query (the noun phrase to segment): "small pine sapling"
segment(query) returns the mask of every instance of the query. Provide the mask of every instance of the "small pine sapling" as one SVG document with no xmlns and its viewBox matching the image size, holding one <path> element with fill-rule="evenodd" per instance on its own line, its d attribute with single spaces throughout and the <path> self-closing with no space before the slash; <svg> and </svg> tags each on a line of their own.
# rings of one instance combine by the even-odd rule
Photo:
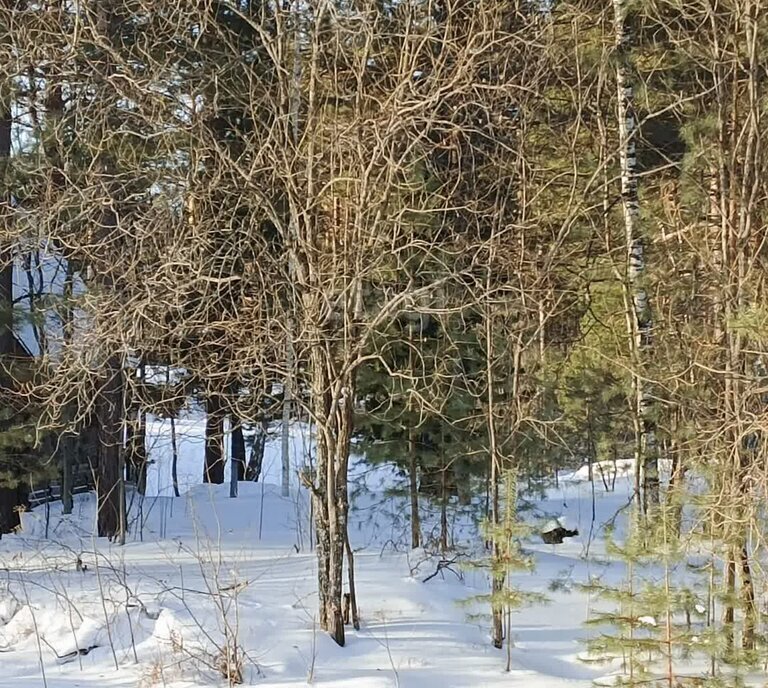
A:
<svg viewBox="0 0 768 688">
<path fill-rule="evenodd" d="M 705 602 L 691 586 L 685 575 L 686 561 L 672 519 L 663 506 L 654 510 L 654 528 L 647 528 L 637 514 L 630 518 L 630 532 L 623 543 L 619 544 L 609 535 L 606 541 L 607 552 L 625 565 L 625 576 L 617 585 L 607 581 L 594 580 L 584 587 L 602 603 L 607 603 L 607 609 L 593 612 L 586 623 L 589 627 L 600 628 L 600 633 L 586 641 L 591 661 L 601 662 L 621 659 L 621 674 L 616 677 L 616 684 L 626 686 L 650 685 L 671 688 L 703 680 L 702 676 L 690 670 L 691 649 L 699 645 L 704 631 L 702 618 L 706 611 Z"/>
<path fill-rule="evenodd" d="M 545 604 L 548 598 L 542 593 L 521 590 L 513 585 L 512 574 L 534 570 L 534 559 L 522 550 L 521 541 L 531 534 L 531 529 L 519 520 L 517 505 L 517 476 L 513 470 L 506 470 L 502 476 L 503 490 L 503 504 L 501 516 L 497 523 L 486 521 L 484 525 L 485 538 L 492 543 L 491 556 L 472 564 L 489 571 L 491 581 L 491 590 L 488 594 L 471 597 L 467 602 L 489 604 L 494 625 L 499 625 L 502 631 L 499 644 L 494 636 L 494 645 L 499 649 L 506 648 L 506 671 L 510 671 L 512 662 L 511 653 L 513 645 L 511 631 L 513 613 L 520 608 L 533 604 Z"/>
</svg>

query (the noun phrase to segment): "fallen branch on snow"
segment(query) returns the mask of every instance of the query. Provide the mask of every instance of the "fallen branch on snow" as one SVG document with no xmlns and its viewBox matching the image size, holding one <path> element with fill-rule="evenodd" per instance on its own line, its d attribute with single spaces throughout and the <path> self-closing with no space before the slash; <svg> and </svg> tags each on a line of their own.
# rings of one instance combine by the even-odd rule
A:
<svg viewBox="0 0 768 688">
<path fill-rule="evenodd" d="M 423 584 L 434 578 L 438 575 L 442 575 L 443 571 L 447 570 L 451 572 L 460 580 L 462 580 L 462 574 L 451 567 L 458 562 L 459 554 L 450 559 L 442 559 L 438 561 L 436 569 L 434 572 L 422 580 Z"/>
</svg>

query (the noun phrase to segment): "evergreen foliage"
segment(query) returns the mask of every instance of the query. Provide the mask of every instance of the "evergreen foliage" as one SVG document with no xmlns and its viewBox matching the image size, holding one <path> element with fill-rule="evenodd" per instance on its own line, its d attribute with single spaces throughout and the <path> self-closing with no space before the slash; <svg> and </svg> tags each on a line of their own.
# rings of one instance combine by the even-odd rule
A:
<svg viewBox="0 0 768 688">
<path fill-rule="evenodd" d="M 511 649 L 514 645 L 512 619 L 515 611 L 527 605 L 547 603 L 546 594 L 523 590 L 515 585 L 513 577 L 516 573 L 532 571 L 534 566 L 533 560 L 530 554 L 525 552 L 522 546 L 523 539 L 531 535 L 531 528 L 520 519 L 518 513 L 518 490 L 516 472 L 512 469 L 507 469 L 502 476 L 503 516 L 495 523 L 488 519 L 483 526 L 483 532 L 488 541 L 493 543 L 491 552 L 487 557 L 471 562 L 473 567 L 487 570 L 491 585 L 491 593 L 474 596 L 466 600 L 466 604 L 485 603 L 498 615 L 502 623 L 503 633 L 501 640 L 505 641 L 506 655 L 506 672 L 512 669 Z"/>
</svg>

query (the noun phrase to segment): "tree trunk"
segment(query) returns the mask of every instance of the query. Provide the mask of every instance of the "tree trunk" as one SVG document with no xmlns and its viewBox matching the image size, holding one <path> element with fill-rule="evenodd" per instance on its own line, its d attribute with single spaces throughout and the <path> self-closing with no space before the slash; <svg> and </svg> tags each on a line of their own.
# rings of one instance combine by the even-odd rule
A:
<svg viewBox="0 0 768 688">
<path fill-rule="evenodd" d="M 138 494 L 146 495 L 147 463 L 146 438 L 146 416 L 137 400 L 131 404 L 131 417 L 128 423 L 126 444 L 128 452 L 127 465 L 129 479 L 135 483 Z M 145 366 L 143 362 L 139 365 L 139 384 L 143 384 L 145 373 Z"/>
<path fill-rule="evenodd" d="M 9 487 L 0 487 L 0 540 L 3 534 L 12 533 L 20 524 L 19 514 L 16 508 L 16 489 Z"/>
<path fill-rule="evenodd" d="M 232 470 L 235 476 L 235 481 L 244 481 L 246 469 L 246 451 L 243 433 L 242 423 L 233 415 L 231 416 L 233 425 L 232 430 L 232 454 L 231 458 L 232 464 Z"/>
<path fill-rule="evenodd" d="M 346 643 L 343 619 L 343 567 L 348 518 L 348 493 L 347 476 L 349 449 L 353 421 L 352 410 L 354 374 L 342 382 L 329 380 L 327 352 L 315 351 L 312 357 L 313 404 L 317 431 L 317 465 L 315 482 L 312 487 L 317 538 L 318 584 L 320 603 L 320 624 L 341 647 Z"/>
<path fill-rule="evenodd" d="M 146 437 L 146 415 L 140 408 L 134 408 L 133 417 L 129 424 L 126 443 L 129 454 L 127 462 L 128 478 L 135 483 L 137 491 L 142 495 L 146 494 L 147 468 Z"/>
<path fill-rule="evenodd" d="M 64 515 L 68 515 L 72 513 L 73 509 L 73 478 L 72 473 L 73 445 L 76 438 L 66 436 L 61 438 L 61 491 L 62 511 Z"/>
<path fill-rule="evenodd" d="M 419 508 L 417 462 L 416 449 L 415 432 L 412 427 L 409 431 L 409 486 L 411 521 L 411 547 L 415 549 L 421 546 L 420 533 L 420 523 Z"/>
<path fill-rule="evenodd" d="M 290 340 L 291 326 L 289 322 L 289 336 L 286 343 L 286 363 L 287 371 L 283 386 L 283 397 L 281 439 L 281 493 L 283 497 L 288 497 L 290 492 L 290 428 L 292 412 L 292 404 L 293 346 Z"/>
<path fill-rule="evenodd" d="M 413 396 L 409 394 L 408 409 L 411 415 L 411 426 L 408 430 L 409 481 L 409 486 L 411 521 L 411 546 L 414 550 L 421 545 L 418 488 L 418 471 L 416 435 L 413 418 Z M 412 377 L 414 373 L 413 354 L 414 347 L 412 339 L 413 327 L 409 326 L 409 372 Z"/>
<path fill-rule="evenodd" d="M 13 258 L 10 246 L 0 246 L 0 356 L 6 357 L 11 355 L 14 350 L 14 340 L 12 326 L 13 284 Z M 10 208 L 4 208 L 9 201 L 10 191 L 8 184 L 7 162 L 10 158 L 12 117 L 9 103 L 5 102 L 5 84 L 0 82 L 0 217 L 8 212 Z M 7 361 L 0 361 L 5 368 Z M 2 378 L 6 377 L 3 372 Z"/>
<path fill-rule="evenodd" d="M 7 373 L 10 357 L 14 351 L 14 341 L 12 325 L 13 279 L 13 265 L 10 247 L 0 245 L 0 385 L 11 384 L 11 376 Z M 6 163 L 10 155 L 12 118 L 9 104 L 4 100 L 4 82 L 0 85 L 0 213 L 8 212 L 3 208 L 8 198 Z M 0 535 L 11 532 L 20 525 L 16 487 L 0 487 Z"/>
<path fill-rule="evenodd" d="M 66 515 L 71 514 L 73 509 L 73 462 L 78 451 L 79 437 L 71 433 L 69 426 L 74 416 L 73 403 L 69 403 L 64 411 L 64 434 L 61 438 L 60 445 L 61 488 L 62 512 Z M 63 302 L 62 322 L 63 338 L 65 347 L 70 346 L 73 338 L 73 317 L 72 306 L 74 270 L 68 261 L 66 269 L 66 274 L 63 289 Z"/>
<path fill-rule="evenodd" d="M 447 478 L 447 467 L 444 454 L 441 454 L 440 489 L 441 516 L 440 521 L 440 548 L 443 555 L 448 551 L 448 524 L 447 507 L 448 501 Z M 441 437 L 441 445 L 445 440 Z M 444 452 L 442 445 L 441 452 Z"/>
<path fill-rule="evenodd" d="M 725 594 L 726 600 L 723 615 L 723 628 L 725 644 L 725 653 L 726 659 L 732 655 L 735 645 L 735 612 L 733 600 L 736 593 L 736 564 L 735 557 L 729 549 L 729 554 L 725 566 Z"/>
<path fill-rule="evenodd" d="M 245 480 L 255 482 L 259 480 L 261 474 L 268 429 L 268 420 L 263 416 L 256 428 L 256 434 L 252 445 L 250 457 L 246 471 Z"/>
<path fill-rule="evenodd" d="M 494 353 L 493 325 L 491 307 L 487 303 L 484 317 L 485 353 L 486 366 L 485 370 L 486 400 L 486 421 L 488 430 L 489 446 L 490 533 L 492 563 L 491 570 L 492 646 L 502 650 L 504 641 L 504 620 L 503 605 L 500 600 L 506 579 L 504 569 L 499 565 L 502 555 L 502 545 L 499 532 L 501 522 L 499 484 L 502 461 L 497 442 L 495 418 L 494 371 L 493 367 Z M 487 276 L 486 293 L 490 295 L 490 270 Z"/>
<path fill-rule="evenodd" d="M 746 542 L 740 550 L 741 572 L 741 594 L 744 618 L 744 624 L 742 638 L 742 646 L 744 650 L 751 651 L 755 649 L 757 621 L 758 616 L 748 548 Z"/>
<path fill-rule="evenodd" d="M 175 497 L 179 497 L 180 495 L 178 479 L 178 449 L 175 416 L 171 415 L 170 421 L 172 452 L 172 465 L 171 469 L 172 473 L 172 482 Z"/>
<path fill-rule="evenodd" d="M 207 397 L 206 405 L 205 464 L 203 478 L 204 483 L 224 484 L 225 460 L 223 448 L 224 428 L 224 415 L 221 397 L 217 394 L 211 394 Z"/>
<path fill-rule="evenodd" d="M 139 410 L 138 429 L 136 440 L 137 457 L 139 470 L 137 488 L 139 494 L 146 495 L 147 483 L 148 460 L 146 439 L 147 435 L 147 419 L 145 411 Z"/>
<path fill-rule="evenodd" d="M 124 403 L 124 387 L 120 362 L 112 356 L 105 365 L 106 380 L 96 402 L 98 430 L 98 464 L 96 477 L 98 504 L 98 535 L 123 542 L 126 528 L 124 480 L 123 470 L 122 427 Z"/>
<path fill-rule="evenodd" d="M 345 551 L 347 556 L 348 568 L 348 582 L 349 590 L 348 597 L 350 605 L 350 615 L 351 619 L 346 620 L 347 624 L 351 620 L 354 629 L 359 631 L 360 627 L 356 596 L 356 588 L 354 570 L 354 556 L 348 536 L 348 532 L 345 532 Z"/>
<path fill-rule="evenodd" d="M 673 530 L 679 538 L 682 531 L 683 504 L 685 485 L 685 467 L 678 450 L 677 441 L 673 440 L 670 445 L 670 452 L 672 455 L 672 468 L 669 487 L 669 496 L 666 503 L 672 502 L 671 517 Z"/>
<path fill-rule="evenodd" d="M 29 486 L 26 480 L 22 480 L 16 487 L 0 487 L 0 538 L 5 534 L 11 533 L 21 527 L 21 513 L 29 508 Z"/>
<path fill-rule="evenodd" d="M 627 285 L 627 320 L 634 368 L 633 375 L 634 409 L 636 417 L 636 458 L 642 492 L 642 506 L 645 511 L 660 501 L 658 458 L 652 408 L 652 398 L 643 371 L 651 344 L 652 318 L 648 295 L 644 285 L 645 271 L 645 252 L 639 203 L 636 146 L 637 122 L 634 102 L 635 98 L 632 80 L 632 55 L 633 39 L 627 18 L 629 0 L 613 0 L 615 28 L 615 44 L 617 59 L 618 120 L 619 126 L 621 191 L 627 253 L 626 281 Z"/>
</svg>

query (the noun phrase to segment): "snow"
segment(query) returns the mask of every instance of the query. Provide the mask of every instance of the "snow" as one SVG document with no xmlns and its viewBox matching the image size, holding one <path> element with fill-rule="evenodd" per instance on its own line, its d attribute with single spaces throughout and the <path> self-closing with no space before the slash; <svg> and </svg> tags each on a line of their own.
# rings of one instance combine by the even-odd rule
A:
<svg viewBox="0 0 768 688">
<path fill-rule="evenodd" d="M 615 461 L 605 461 L 593 462 L 592 467 L 593 475 L 597 478 L 603 477 L 607 480 L 611 480 L 615 477 L 624 477 L 633 476 L 635 469 L 635 463 L 634 459 L 622 459 Z M 575 482 L 579 481 L 584 482 L 589 480 L 589 476 L 590 466 L 585 464 L 571 474 L 564 477 L 565 480 Z"/>
<path fill-rule="evenodd" d="M 24 514 L 24 532 L 0 539 L 0 667 L 0 688 L 192 687 L 227 685 L 218 669 L 229 637 L 243 660 L 243 684 L 275 688 L 313 684 L 327 688 L 419 688 L 529 686 L 533 688 L 586 687 L 610 669 L 580 661 L 588 631 L 583 625 L 590 605 L 590 595 L 578 586 L 594 576 L 620 577 L 621 571 L 602 561 L 601 527 L 631 495 L 631 481 L 617 482 L 615 493 L 596 492 L 598 520 L 590 530 L 592 490 L 582 482 L 561 482 L 538 507 L 534 519 L 550 518 L 574 524 L 582 534 L 556 546 L 543 544 L 534 536 L 526 545 L 536 559 L 536 571 L 513 574 L 513 585 L 547 595 L 550 601 L 515 612 L 511 675 L 504 672 L 505 654 L 490 647 L 487 610 L 471 603 L 471 597 L 488 592 L 485 572 L 456 563 L 425 582 L 440 558 L 431 548 L 409 551 L 406 545 L 407 522 L 393 527 L 389 514 L 403 514 L 405 501 L 386 489 L 400 478 L 391 465 L 372 468 L 356 462 L 352 472 L 359 487 L 349 533 L 356 552 L 356 577 L 362 623 L 360 631 L 348 630 L 347 647 L 339 648 L 316 625 L 315 555 L 310 548 L 308 496 L 294 483 L 290 498 L 279 496 L 279 432 L 265 454 L 266 483 L 240 483 L 240 497 L 230 500 L 227 486 L 194 485 L 200 468 L 199 421 L 189 418 L 178 423 L 186 435 L 179 472 L 184 474 L 184 494 L 176 499 L 167 493 L 168 449 L 164 444 L 164 420 L 153 420 L 154 493 L 143 500 L 131 494 L 130 539 L 123 548 L 92 536 L 95 505 L 93 495 L 77 495 L 74 513 L 66 517 L 52 504 L 50 539 L 44 539 L 44 509 Z M 452 537 L 469 559 L 468 543 L 481 541 L 475 523 L 456 505 L 452 505 Z M 291 427 L 294 466 L 306 459 L 306 428 Z M 439 517 L 428 504 L 423 504 L 423 530 L 428 533 Z M 583 557 L 591 530 L 592 536 L 591 559 Z M 78 571 L 78 556 L 86 567 Z"/>
<path fill-rule="evenodd" d="M 178 468 L 179 492 L 183 494 L 200 483 L 203 470 L 205 445 L 205 412 L 191 404 L 184 408 L 174 422 L 179 459 Z M 147 496 L 173 496 L 172 466 L 173 448 L 170 419 L 150 415 L 147 419 L 147 452 L 149 463 L 147 474 Z M 289 427 L 289 459 L 291 467 L 290 482 L 294 489 L 298 489 L 298 471 L 308 460 L 310 442 L 308 429 L 305 424 L 295 423 Z M 267 482 L 280 484 L 281 458 L 281 432 L 279 424 L 270 429 L 264 455 L 262 474 Z M 229 484 L 230 476 L 231 438 L 229 424 L 225 423 L 224 451 L 226 459 L 225 482 Z"/>
<path fill-rule="evenodd" d="M 630 478 L 634 476 L 635 472 L 635 459 L 619 459 L 615 460 L 597 461 L 592 464 L 592 471 L 597 481 L 604 480 L 609 483 L 618 478 Z M 584 464 L 572 473 L 565 475 L 562 479 L 571 482 L 585 482 L 589 480 L 590 468 L 589 464 Z M 662 458 L 659 462 L 659 470 L 662 476 L 668 475 L 671 471 L 671 460 Z"/>
</svg>

